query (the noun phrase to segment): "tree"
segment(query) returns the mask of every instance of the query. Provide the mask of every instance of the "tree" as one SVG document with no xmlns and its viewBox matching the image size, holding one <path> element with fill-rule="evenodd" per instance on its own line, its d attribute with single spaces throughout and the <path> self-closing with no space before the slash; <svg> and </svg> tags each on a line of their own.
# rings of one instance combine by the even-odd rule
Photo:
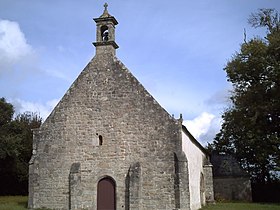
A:
<svg viewBox="0 0 280 210">
<path fill-rule="evenodd" d="M 222 152 L 234 154 L 244 169 L 249 172 L 253 181 L 258 182 L 269 182 L 278 174 L 279 176 L 280 158 L 280 21 L 278 12 L 272 9 L 262 9 L 257 13 L 252 14 L 248 22 L 254 27 L 265 27 L 267 31 L 266 35 L 263 39 L 259 38 L 254 38 L 242 44 L 240 52 L 236 53 L 228 63 L 224 70 L 226 71 L 228 80 L 233 86 L 233 90 L 230 97 L 232 104 L 223 114 L 223 123 L 220 132 L 217 134 L 213 143 L 210 147 L 215 150 Z"/>
<path fill-rule="evenodd" d="M 42 120 L 39 116 L 34 113 L 27 112 L 22 114 L 20 114 L 13 118 L 14 111 L 13 104 L 7 103 L 5 99 L 1 97 L 0 102 L 0 114 L 1 118 L 0 125 L 0 184 L 1 188 L 0 193 L 1 195 L 10 194 L 27 194 L 28 190 L 28 163 L 31 157 L 32 151 L 32 129 L 39 127 L 41 124 Z"/>
<path fill-rule="evenodd" d="M 13 116 L 14 112 L 14 110 L 12 104 L 6 102 L 5 98 L 0 98 L 0 125 L 1 127 L 5 125 L 6 123 L 10 122 Z"/>
</svg>

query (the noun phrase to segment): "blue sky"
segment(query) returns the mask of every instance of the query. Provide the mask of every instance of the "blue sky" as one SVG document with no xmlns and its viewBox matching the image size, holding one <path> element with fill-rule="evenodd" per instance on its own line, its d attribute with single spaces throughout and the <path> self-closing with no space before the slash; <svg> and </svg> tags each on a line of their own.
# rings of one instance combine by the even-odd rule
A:
<svg viewBox="0 0 280 210">
<path fill-rule="evenodd" d="M 119 23 L 116 28 L 116 41 L 120 47 L 117 51 L 117 56 L 166 110 L 177 117 L 182 113 L 186 126 L 201 143 L 211 142 L 221 123 L 221 114 L 228 105 L 227 99 L 231 86 L 226 80 L 226 75 L 223 69 L 232 56 L 239 48 L 244 39 L 244 28 L 246 29 L 247 39 L 264 34 L 264 29 L 252 29 L 247 22 L 249 15 L 261 8 L 274 8 L 280 11 L 280 0 L 175 0 L 171 1 L 149 0 L 134 1 L 130 0 L 107 0 L 109 13 L 115 17 Z M 45 118 L 64 94 L 81 71 L 95 54 L 95 49 L 92 44 L 95 40 L 95 24 L 92 18 L 98 17 L 102 14 L 105 1 L 95 0 L 0 0 L 0 97 L 4 97 L 10 102 L 14 104 L 17 112 L 30 111 L 38 112 Z"/>
</svg>

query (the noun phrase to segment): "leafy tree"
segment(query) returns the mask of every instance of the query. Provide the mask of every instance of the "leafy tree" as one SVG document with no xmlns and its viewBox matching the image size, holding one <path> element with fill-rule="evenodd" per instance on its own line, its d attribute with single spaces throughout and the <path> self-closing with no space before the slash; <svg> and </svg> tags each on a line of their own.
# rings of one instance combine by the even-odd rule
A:
<svg viewBox="0 0 280 210">
<path fill-rule="evenodd" d="M 0 98 L 0 125 L 1 127 L 5 125 L 6 124 L 11 121 L 12 117 L 13 117 L 14 111 L 12 104 L 7 103 L 5 99 L 6 98 Z"/>
<path fill-rule="evenodd" d="M 230 97 L 232 104 L 223 114 L 223 122 L 221 130 L 216 136 L 211 148 L 223 152 L 234 154 L 241 164 L 251 175 L 253 181 L 258 182 L 270 182 L 274 175 L 279 175 L 280 159 L 280 21 L 278 12 L 272 9 L 262 9 L 257 13 L 252 14 L 248 22 L 254 27 L 265 27 L 267 31 L 265 38 L 254 38 L 242 44 L 240 51 L 234 55 L 225 68 L 227 75 L 228 81 L 233 84 L 233 90 Z"/>
<path fill-rule="evenodd" d="M 5 99 L 1 97 L 0 102 L 0 146 L 0 194 L 4 195 L 7 194 L 27 194 L 28 186 L 28 163 L 31 157 L 32 149 L 32 129 L 40 126 L 42 121 L 42 120 L 37 114 L 25 112 L 27 113 L 20 114 L 13 118 L 14 111 L 13 104 L 7 103 Z"/>
</svg>

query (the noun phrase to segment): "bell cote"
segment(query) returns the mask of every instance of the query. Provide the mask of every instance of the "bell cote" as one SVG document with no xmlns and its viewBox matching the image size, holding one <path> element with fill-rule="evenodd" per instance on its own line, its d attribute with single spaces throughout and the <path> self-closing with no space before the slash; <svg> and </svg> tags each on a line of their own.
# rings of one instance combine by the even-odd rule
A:
<svg viewBox="0 0 280 210">
<path fill-rule="evenodd" d="M 114 17 L 109 14 L 107 9 L 108 5 L 106 2 L 104 6 L 104 11 L 102 15 L 98 18 L 96 18 L 92 19 L 96 22 L 96 40 L 97 41 L 92 44 L 96 47 L 96 54 L 113 53 L 111 54 L 115 55 L 115 52 L 118 47 L 118 46 L 115 41 L 115 27 L 118 23 L 116 19 Z"/>
</svg>

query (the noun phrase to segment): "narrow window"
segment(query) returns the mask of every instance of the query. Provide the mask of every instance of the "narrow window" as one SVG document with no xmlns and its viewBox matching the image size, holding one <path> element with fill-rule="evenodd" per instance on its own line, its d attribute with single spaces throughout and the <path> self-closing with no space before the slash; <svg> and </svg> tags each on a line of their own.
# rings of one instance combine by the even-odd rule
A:
<svg viewBox="0 0 280 210">
<path fill-rule="evenodd" d="M 99 136 L 99 145 L 101 146 L 103 143 L 103 138 L 100 134 Z"/>
</svg>

